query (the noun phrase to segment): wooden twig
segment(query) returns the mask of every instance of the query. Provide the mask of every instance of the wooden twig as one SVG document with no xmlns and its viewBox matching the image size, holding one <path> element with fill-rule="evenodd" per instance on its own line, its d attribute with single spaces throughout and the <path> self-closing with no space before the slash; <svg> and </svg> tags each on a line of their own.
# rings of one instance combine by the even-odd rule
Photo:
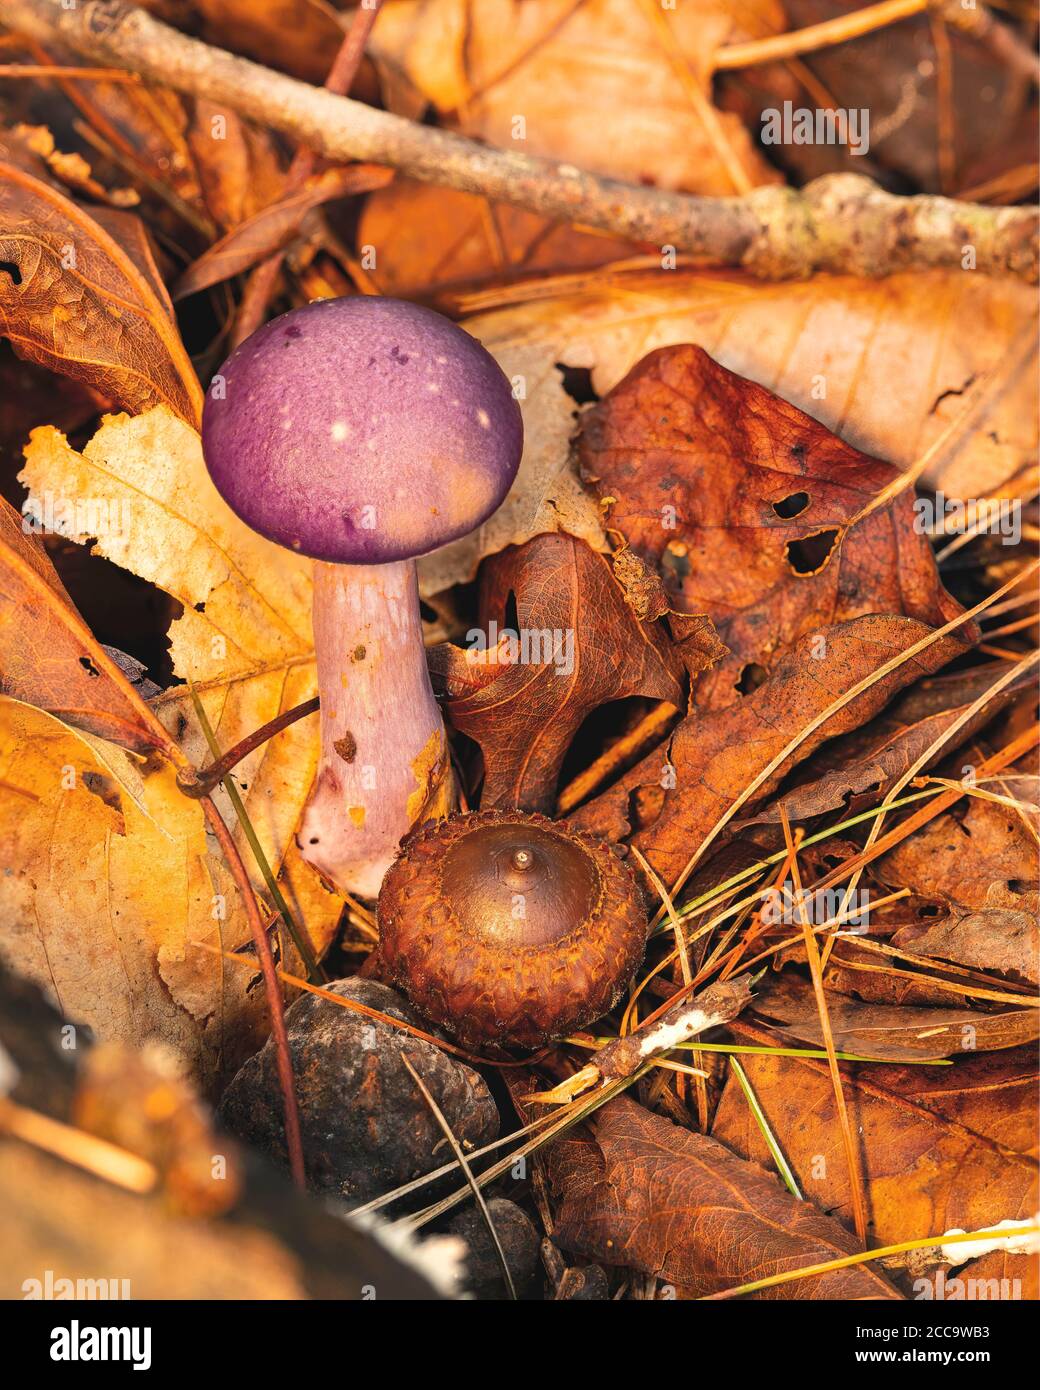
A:
<svg viewBox="0 0 1040 1390">
<path fill-rule="evenodd" d="M 994 17 L 985 5 L 979 4 L 972 8 L 965 7 L 961 0 L 932 0 L 940 17 L 951 26 L 981 43 L 991 54 L 1011 71 L 1023 77 L 1035 85 L 1040 85 L 1040 59 L 1037 54 L 1014 29 Z"/>
<path fill-rule="evenodd" d="M 236 318 L 229 346 L 235 348 L 264 322 L 268 305 L 274 293 L 286 252 L 283 248 L 255 266 L 248 279 Z M 361 62 L 369 36 L 383 0 L 371 0 L 358 8 L 330 69 L 324 85 L 325 89 L 334 94 L 347 95 Z M 283 197 L 302 186 L 315 167 L 316 155 L 312 148 L 305 146 L 296 151 L 286 177 Z"/>
<path fill-rule="evenodd" d="M 201 769 L 196 769 L 189 765 L 179 770 L 177 776 L 178 788 L 190 798 L 200 799 L 208 795 L 218 786 L 237 764 L 263 743 L 292 724 L 318 710 L 320 705 L 320 697 L 314 697 L 289 709 L 261 726 L 225 752 L 212 763 Z"/>
<path fill-rule="evenodd" d="M 715 53 L 714 66 L 717 71 L 744 68 L 789 58 L 840 44 L 894 23 L 924 13 L 930 0 L 881 0 L 881 2 L 813 25 L 760 39 L 722 47 Z"/>
<path fill-rule="evenodd" d="M 286 1144 L 290 1169 L 294 1182 L 304 1190 L 306 1182 L 297 1096 L 281 992 L 270 943 L 248 875 L 237 847 L 215 803 L 207 796 L 201 802 L 207 820 L 221 848 L 243 900 L 264 982 L 283 1104 Z"/>
<path fill-rule="evenodd" d="M 6 0 L 2 18 L 8 26 L 34 38 L 55 41 L 98 62 L 138 72 L 148 80 L 228 105 L 246 117 L 290 135 L 336 161 L 359 159 L 391 166 L 411 178 L 486 196 L 560 222 L 590 226 L 638 243 L 667 246 L 770 279 L 802 278 L 820 270 L 878 277 L 911 266 L 961 267 L 966 245 L 973 247 L 977 271 L 1037 280 L 1037 214 L 1035 209 L 988 207 L 929 196 L 906 198 L 889 195 L 861 175 L 835 174 L 816 179 L 801 190 L 767 185 L 739 198 L 696 197 L 604 179 L 571 165 L 488 147 L 451 132 L 422 125 L 285 76 L 187 36 L 119 0 L 90 0 L 66 10 L 59 0 Z"/>
<path fill-rule="evenodd" d="M 715 71 L 741 69 L 792 57 L 844 43 L 892 24 L 927 12 L 979 42 L 1010 70 L 1036 84 L 1040 83 L 1040 63 L 1036 54 L 1012 28 L 994 18 L 984 4 L 966 8 L 961 0 L 882 0 L 876 3 L 817 24 L 756 40 L 724 46 L 715 53 L 714 64 Z"/>
</svg>

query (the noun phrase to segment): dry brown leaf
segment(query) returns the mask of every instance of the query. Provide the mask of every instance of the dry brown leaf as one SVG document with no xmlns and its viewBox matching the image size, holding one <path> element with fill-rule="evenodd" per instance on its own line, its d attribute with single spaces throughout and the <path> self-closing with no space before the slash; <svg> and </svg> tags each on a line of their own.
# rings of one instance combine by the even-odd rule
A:
<svg viewBox="0 0 1040 1390">
<path fill-rule="evenodd" d="M 433 287 L 462 282 L 602 264 L 635 253 L 633 244 L 559 223 L 551 223 L 533 213 L 506 204 L 490 203 L 484 196 L 398 178 L 391 186 L 367 197 L 359 222 L 357 235 L 358 253 L 375 252 L 374 280 L 386 295 L 428 294 Z"/>
<path fill-rule="evenodd" d="M 810 1201 L 800 1202 L 766 1169 L 744 1161 L 717 1140 L 681 1128 L 621 1096 L 601 1108 L 591 1119 L 591 1136 L 566 1136 L 555 1144 L 550 1155 L 550 1177 L 561 1198 L 554 1238 L 566 1249 L 610 1265 L 628 1266 L 670 1284 L 681 1297 L 699 1297 L 792 1269 L 838 1259 L 857 1250 L 856 1239 Z M 898 1299 L 899 1295 L 873 1265 L 863 1265 L 809 1277 L 749 1296 L 755 1299 Z"/>
<path fill-rule="evenodd" d="M 695 345 L 661 349 L 648 355 L 598 404 L 583 415 L 579 451 L 581 474 L 601 499 L 609 528 L 617 530 L 641 557 L 659 567 L 678 610 L 711 615 L 730 654 L 696 684 L 695 701 L 701 708 L 720 708 L 740 700 L 749 671 L 759 683 L 793 641 L 805 634 L 871 613 L 902 614 L 939 627 L 960 610 L 940 584 L 929 542 L 917 527 L 907 492 L 845 529 L 899 475 L 892 466 L 858 453 L 807 415 L 757 385 L 726 370 Z"/>
<path fill-rule="evenodd" d="M 830 992 L 826 1003 L 836 1050 L 898 1062 L 940 1059 L 977 1051 L 986 1052 L 1019 1046 L 1036 1038 L 1040 1029 L 1040 1012 L 1035 1008 L 1005 1009 L 999 1013 L 984 1013 L 961 1008 L 919 1008 L 868 1003 Z M 806 980 L 787 971 L 758 991 L 753 1001 L 756 1012 L 775 1021 L 776 1031 L 789 1038 L 822 1045 L 823 1037 L 814 991 Z"/>
<path fill-rule="evenodd" d="M 776 0 L 705 0 L 665 12 L 666 42 L 642 0 L 467 0 L 405 0 L 386 7 L 374 29 L 370 48 L 380 65 L 392 71 L 391 100 L 403 79 L 443 115 L 451 113 L 462 132 L 497 146 L 548 156 L 629 181 L 724 195 L 737 191 L 733 168 L 748 186 L 777 180 L 737 117 L 710 108 L 712 56 L 719 45 L 783 28 L 783 13 Z"/>
<path fill-rule="evenodd" d="M 211 246 L 185 270 L 174 288 L 174 299 L 180 299 L 248 270 L 265 257 L 287 245 L 298 231 L 301 223 L 308 213 L 325 202 L 382 187 L 393 179 L 393 171 L 373 165 L 358 164 L 327 169 L 308 178 L 302 186 L 252 215 Z"/>
<path fill-rule="evenodd" d="M 56 187 L 9 160 L 0 160 L 0 331 L 20 355 L 58 373 L 69 375 L 133 411 L 164 402 L 183 419 L 197 425 L 201 414 L 202 392 L 176 327 L 141 224 L 134 215 L 107 209 L 83 210 Z"/>
<path fill-rule="evenodd" d="M 793 822 L 846 806 L 853 811 L 869 799 L 874 802 L 960 719 L 965 717 L 972 704 L 995 683 L 1005 669 L 997 662 L 977 666 L 919 682 L 868 724 L 823 746 L 799 771 L 797 786 L 740 824 L 779 823 L 781 805 Z M 931 761 L 949 756 L 999 712 L 1018 699 L 1032 684 L 1029 672 L 1022 680 L 1005 688 L 947 738 Z"/>
<path fill-rule="evenodd" d="M 1038 872 L 1036 840 L 1014 808 L 971 796 L 967 806 L 934 819 L 878 860 L 874 869 L 883 882 L 908 886 L 915 892 L 977 910 L 998 906 L 1035 910 Z M 1040 786 L 1034 777 L 1032 800 L 1035 804 Z M 1030 790 L 1020 786 L 1020 793 Z"/>
<path fill-rule="evenodd" d="M 284 171 L 274 137 L 270 132 L 242 119 L 231 109 L 197 98 L 194 103 L 187 139 L 203 201 L 216 226 L 228 231 L 278 198 L 284 190 Z"/>
<path fill-rule="evenodd" d="M 640 622 L 630 608 L 607 559 L 571 537 L 545 535 L 493 558 L 483 568 L 478 619 L 483 635 L 509 633 L 537 637 L 538 648 L 525 652 L 518 639 L 513 654 L 493 643 L 484 654 L 445 644 L 430 653 L 436 688 L 447 691 L 446 711 L 453 725 L 481 745 L 485 775 L 481 809 L 508 807 L 551 813 L 563 756 L 585 718 L 603 703 L 636 695 L 683 705 L 682 667 L 661 624 Z M 699 665 L 706 665 L 722 652 L 710 624 L 704 623 Z"/>
<path fill-rule="evenodd" d="M 901 928 L 890 940 L 892 946 L 916 955 L 948 961 L 979 970 L 995 972 L 1017 980 L 1035 983 L 1040 979 L 1040 929 L 1034 913 L 1001 907 L 972 912 L 955 912 L 941 921 L 915 923 Z"/>
<path fill-rule="evenodd" d="M 860 1136 L 873 1244 L 881 1245 L 941 1234 L 954 1228 L 970 1231 L 992 1228 L 998 1221 L 1033 1217 L 1037 1209 L 1035 1100 L 1037 1081 L 1035 1049 L 1022 1049 L 961 1058 L 951 1067 L 883 1066 L 843 1068 L 843 1088 L 855 1134 Z M 835 1112 L 834 1092 L 825 1062 L 751 1054 L 741 1058 L 754 1093 L 804 1195 L 852 1226 L 848 1169 Z M 735 1077 L 730 1076 L 711 1132 L 746 1158 L 771 1166 L 772 1160 Z M 998 1277 L 1021 1278 L 1025 1297 L 1036 1297 L 1036 1262 L 1018 1255 L 997 1256 Z M 948 1273 L 970 1278 L 982 1270 L 973 1264 Z"/>
<path fill-rule="evenodd" d="M 336 6 L 326 0 L 197 0 L 196 6 L 206 22 L 207 35 L 210 41 L 246 54 L 260 62 L 288 72 L 318 85 L 323 82 L 331 66 L 343 34 Z"/>
</svg>

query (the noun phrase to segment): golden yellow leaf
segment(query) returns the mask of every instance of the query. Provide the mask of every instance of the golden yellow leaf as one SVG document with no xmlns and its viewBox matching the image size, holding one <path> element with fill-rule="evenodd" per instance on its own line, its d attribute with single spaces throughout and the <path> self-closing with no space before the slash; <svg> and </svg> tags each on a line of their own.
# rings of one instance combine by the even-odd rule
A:
<svg viewBox="0 0 1040 1390">
<path fill-rule="evenodd" d="M 163 406 L 138 417 L 110 416 L 80 454 L 53 426 L 35 430 L 28 445 L 22 479 L 33 497 L 103 498 L 123 524 L 94 537 L 72 524 L 68 535 L 111 561 L 161 587 L 181 602 L 184 614 L 171 625 L 171 653 L 176 675 L 196 685 L 221 748 L 228 748 L 261 725 L 316 693 L 310 613 L 311 562 L 262 539 L 236 518 L 219 497 L 206 472 L 198 434 Z M 293 839 L 318 761 L 317 720 L 314 716 L 296 723 L 256 750 L 235 771 L 248 815 L 291 908 L 320 951 L 330 938 L 343 903 L 301 861 Z M 212 760 L 184 686 L 175 686 L 152 702 L 156 713 L 195 765 Z M 264 884 L 229 802 L 221 791 L 215 797 L 258 889 Z M 177 794 L 191 809 L 202 834 L 201 809 Z"/>
<path fill-rule="evenodd" d="M 173 770 L 165 763 L 141 770 L 141 807 L 128 795 L 84 738 L 46 713 L 5 698 L 0 702 L 0 858 L 0 906 L 5 926 L 0 947 L 7 966 L 51 989 L 66 1019 L 88 1024 L 99 1037 L 137 1043 L 157 1034 L 184 1057 L 197 1075 L 209 1080 L 247 1053 L 265 1024 L 262 991 L 245 992 L 251 977 L 195 943 L 231 949 L 250 938 L 239 895 L 219 853 L 208 845 L 201 807 L 178 791 Z"/>
</svg>

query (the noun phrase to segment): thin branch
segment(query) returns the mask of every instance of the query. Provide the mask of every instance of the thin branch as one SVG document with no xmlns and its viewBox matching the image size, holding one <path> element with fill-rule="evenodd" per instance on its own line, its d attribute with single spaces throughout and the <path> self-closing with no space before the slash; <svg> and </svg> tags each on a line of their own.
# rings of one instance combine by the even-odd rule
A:
<svg viewBox="0 0 1040 1390">
<path fill-rule="evenodd" d="M 883 0 L 878 3 L 820 23 L 762 39 L 724 46 L 715 53 L 714 67 L 716 71 L 744 68 L 789 58 L 837 45 L 924 12 L 928 6 L 928 0 Z"/>
<path fill-rule="evenodd" d="M 177 775 L 178 788 L 187 796 L 193 799 L 200 799 L 210 794 L 228 775 L 234 767 L 264 742 L 299 720 L 317 711 L 320 705 L 320 697 L 315 697 L 287 710 L 258 728 L 225 752 L 211 764 L 198 770 L 190 766 L 182 768 Z"/>
<path fill-rule="evenodd" d="M 973 9 L 966 8 L 960 0 L 933 0 L 941 18 L 950 25 L 982 44 L 994 57 L 1011 71 L 1031 82 L 1035 86 L 1040 86 L 1040 59 L 1034 49 L 1026 43 L 1017 31 L 994 17 L 985 5 L 979 4 Z"/>
<path fill-rule="evenodd" d="M 287 248 L 283 248 L 259 264 L 249 275 L 231 336 L 230 347 L 236 347 L 263 322 L 268 305 L 275 291 Z M 334 94 L 347 95 L 361 62 L 369 37 L 383 0 L 370 0 L 370 4 L 359 6 L 334 60 L 325 81 L 325 89 Z M 313 171 L 316 163 L 315 151 L 307 146 L 296 151 L 286 177 L 283 197 L 300 188 Z"/>
<path fill-rule="evenodd" d="M 202 799 L 203 810 L 224 855 L 243 900 L 264 981 L 283 1103 L 286 1144 L 293 1181 L 302 1189 L 306 1188 L 306 1183 L 298 1105 L 282 997 L 270 944 L 251 883 L 237 847 L 217 807 L 209 796 Z"/>
<path fill-rule="evenodd" d="M 961 0 L 881 0 L 883 1 L 820 23 L 762 39 L 724 46 L 715 53 L 714 66 L 716 71 L 740 69 L 793 57 L 844 43 L 889 25 L 931 11 L 934 16 L 982 44 L 1011 71 L 1036 85 L 1040 84 L 1040 63 L 1036 54 L 1011 27 L 995 19 L 984 4 L 967 9 Z"/>
<path fill-rule="evenodd" d="M 961 267 L 966 244 L 974 249 L 976 269 L 1036 281 L 1038 270 L 1035 209 L 988 207 L 929 196 L 905 198 L 889 195 L 861 175 L 827 175 L 799 190 L 767 185 L 739 198 L 696 197 L 604 179 L 571 165 L 486 146 L 450 131 L 422 125 L 285 76 L 187 36 L 119 0 L 91 0 L 66 10 L 59 0 L 5 0 L 4 23 L 32 37 L 55 41 L 98 62 L 138 72 L 151 81 L 228 105 L 246 117 L 291 136 L 337 162 L 359 159 L 391 166 L 411 178 L 485 196 L 563 223 L 589 226 L 638 243 L 667 246 L 770 279 L 802 278 L 820 270 L 878 277 L 909 266 Z"/>
</svg>

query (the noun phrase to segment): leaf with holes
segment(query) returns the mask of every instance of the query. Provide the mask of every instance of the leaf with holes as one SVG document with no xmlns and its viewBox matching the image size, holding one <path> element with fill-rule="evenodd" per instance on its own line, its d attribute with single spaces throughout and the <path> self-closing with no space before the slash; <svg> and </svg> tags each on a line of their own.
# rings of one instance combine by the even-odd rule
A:
<svg viewBox="0 0 1040 1390">
<path fill-rule="evenodd" d="M 216 491 L 205 467 L 198 433 L 167 409 L 157 408 L 135 418 L 109 417 L 80 453 L 52 426 L 33 430 L 21 479 L 36 496 L 104 497 L 126 524 L 97 533 L 78 515 L 68 537 L 159 587 L 179 601 L 184 612 L 170 627 L 170 651 L 176 675 L 195 684 L 221 747 L 226 749 L 263 724 L 316 694 L 311 625 L 311 561 L 263 539 L 233 515 Z M 316 720 L 298 721 L 249 755 L 235 772 L 248 814 L 273 869 L 281 871 L 284 892 L 314 940 L 324 945 L 338 915 L 342 900 L 325 890 L 299 856 L 294 836 L 317 764 Z M 210 754 L 184 686 L 177 684 L 157 697 L 152 708 L 195 766 L 210 762 Z M 258 879 L 252 854 L 239 830 L 235 831 L 245 862 Z M 236 816 L 221 790 L 214 795 L 230 825 Z"/>
<path fill-rule="evenodd" d="M 659 564 L 679 609 L 712 615 L 731 655 L 698 682 L 695 698 L 701 709 L 732 705 L 761 681 L 794 641 L 829 626 L 873 612 L 901 614 L 935 626 L 949 620 L 960 610 L 940 584 L 928 540 L 915 526 L 912 499 L 908 492 L 844 530 L 899 473 L 889 465 L 859 453 L 800 410 L 720 366 L 703 349 L 690 344 L 648 354 L 583 420 L 580 447 L 582 474 L 609 508 L 608 520 L 642 556 Z"/>
</svg>

